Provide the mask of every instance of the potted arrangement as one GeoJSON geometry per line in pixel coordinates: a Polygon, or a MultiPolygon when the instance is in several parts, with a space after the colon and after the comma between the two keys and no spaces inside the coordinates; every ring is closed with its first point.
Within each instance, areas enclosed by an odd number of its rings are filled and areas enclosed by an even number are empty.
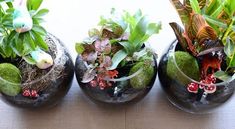
{"type": "Polygon", "coordinates": [[[227,102],[234,92],[235,83],[234,79],[235,53],[235,30],[234,32],[235,25],[234,21],[235,11],[235,0],[186,0],[182,3],[178,0],[171,0],[172,4],[176,8],[184,26],[184,29],[174,22],[169,24],[174,30],[177,40],[172,43],[167,51],[161,59],[159,66],[159,78],[163,88],[169,100],[176,106],[185,111],[192,113],[199,113],[197,114],[207,113],[227,102]]]}
{"type": "Polygon", "coordinates": [[[89,32],[89,37],[80,43],[76,43],[76,50],[78,54],[75,65],[75,71],[78,82],[81,88],[87,96],[96,102],[111,104],[122,104],[141,99],[148,93],[154,84],[157,72],[156,55],[151,48],[147,47],[146,41],[148,40],[151,35],[158,33],[161,28],[160,23],[150,23],[142,13],[140,9],[133,15],[126,11],[122,14],[117,13],[113,8],[110,15],[112,16],[106,17],[102,16],[99,23],[100,27],[99,29],[91,29],[89,32]]]}
{"type": "Polygon", "coordinates": [[[32,0],[22,1],[13,4],[13,1],[9,0],[1,0],[0,3],[0,71],[0,85],[1,99],[6,102],[12,105],[25,108],[38,108],[51,107],[61,100],[70,88],[73,77],[74,69],[73,63],[69,54],[62,43],[56,37],[49,33],[40,25],[43,20],[42,16],[48,13],[48,9],[41,9],[39,8],[43,0],[32,0]]]}

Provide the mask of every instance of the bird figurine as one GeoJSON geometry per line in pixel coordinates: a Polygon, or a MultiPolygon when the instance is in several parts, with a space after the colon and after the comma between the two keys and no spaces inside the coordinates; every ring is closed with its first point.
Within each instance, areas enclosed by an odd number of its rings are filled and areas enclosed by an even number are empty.
{"type": "Polygon", "coordinates": [[[21,33],[23,33],[31,30],[33,26],[33,21],[28,11],[22,7],[17,7],[19,8],[16,8],[13,14],[13,26],[16,32],[21,33]]]}
{"type": "Polygon", "coordinates": [[[31,52],[30,54],[32,58],[36,61],[36,66],[40,69],[46,69],[53,65],[53,60],[51,56],[52,55],[50,55],[39,48],[35,49],[37,50],[31,52]]]}

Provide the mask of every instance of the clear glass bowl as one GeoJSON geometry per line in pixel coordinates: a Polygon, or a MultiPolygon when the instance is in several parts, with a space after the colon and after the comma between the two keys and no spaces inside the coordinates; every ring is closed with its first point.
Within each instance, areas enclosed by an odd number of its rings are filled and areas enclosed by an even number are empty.
{"type": "Polygon", "coordinates": [[[161,85],[161,86],[166,94],[170,102],[177,107],[182,110],[190,113],[199,114],[209,113],[211,112],[218,107],[222,105],[230,99],[234,92],[235,82],[235,80],[231,80],[226,82],[217,83],[212,86],[216,86],[216,90],[214,93],[210,93],[206,92],[205,91],[204,89],[200,89],[198,93],[190,93],[187,88],[187,85],[185,85],[185,82],[189,82],[188,83],[192,82],[198,85],[199,86],[205,87],[209,87],[212,85],[205,84],[194,80],[183,73],[183,72],[178,66],[175,60],[175,56],[174,52],[180,47],[177,40],[171,44],[169,48],[166,52],[162,57],[159,64],[158,74],[161,85]],[[177,78],[171,78],[167,73],[167,63],[170,57],[173,58],[173,61],[176,68],[177,78]]]}
{"type": "MultiPolygon", "coordinates": [[[[45,75],[38,79],[30,82],[21,84],[22,90],[18,95],[14,96],[9,96],[3,93],[1,95],[1,99],[5,102],[11,105],[24,108],[44,108],[51,107],[57,104],[67,93],[71,86],[74,74],[74,67],[72,59],[62,42],[54,36],[50,34],[49,33],[46,39],[47,42],[52,42],[55,44],[51,47],[56,47],[56,52],[54,61],[54,65],[52,67],[45,75]],[[22,95],[23,89],[33,89],[40,86],[42,90],[38,91],[39,96],[34,98],[28,97],[26,97],[22,95]]],[[[18,85],[20,84],[15,84],[1,78],[0,79],[0,83],[2,84],[14,86],[18,85]]]]}
{"type": "MultiPolygon", "coordinates": [[[[155,57],[153,62],[154,66],[154,75],[151,80],[151,81],[145,88],[137,89],[133,88],[130,84],[130,80],[121,81],[113,82],[113,86],[105,88],[102,90],[98,87],[100,86],[93,87],[88,83],[82,83],[82,78],[86,69],[84,65],[84,63],[80,56],[77,56],[77,58],[75,64],[75,72],[77,79],[79,85],[82,90],[89,98],[95,102],[100,104],[117,105],[125,104],[139,101],[140,100],[146,96],[153,86],[156,78],[157,72],[157,64],[156,59],[155,57]]],[[[126,66],[128,67],[124,67],[116,69],[119,73],[118,75],[120,78],[123,77],[127,77],[129,72],[131,68],[130,66],[126,66]]]]}

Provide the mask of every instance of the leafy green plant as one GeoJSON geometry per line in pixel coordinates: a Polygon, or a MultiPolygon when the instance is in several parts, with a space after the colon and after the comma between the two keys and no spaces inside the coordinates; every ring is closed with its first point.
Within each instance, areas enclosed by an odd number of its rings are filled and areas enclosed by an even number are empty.
{"type": "MultiPolygon", "coordinates": [[[[139,10],[133,15],[125,11],[123,15],[119,15],[113,8],[110,17],[106,17],[102,16],[99,24],[102,28],[100,30],[96,29],[91,29],[89,32],[89,38],[85,39],[82,43],[77,43],[75,47],[77,52],[81,55],[84,61],[88,63],[89,67],[86,73],[83,78],[82,82],[86,83],[90,82],[92,86],[93,85],[98,85],[97,82],[102,84],[99,84],[102,90],[105,87],[111,86],[111,84],[105,80],[111,80],[118,75],[117,67],[118,68],[128,65],[134,65],[139,62],[143,62],[139,64],[143,64],[147,65],[146,67],[149,71],[153,71],[150,63],[153,59],[154,52],[149,48],[145,47],[144,43],[154,34],[157,34],[161,28],[161,23],[152,23],[147,20],[147,17],[142,14],[141,10],[139,10]],[[98,81],[94,80],[97,78],[98,81]]],[[[132,72],[133,75],[133,71],[137,72],[135,68],[132,72]]],[[[141,73],[146,75],[148,72],[144,72],[146,73],[141,73]]],[[[149,84],[149,79],[148,81],[144,81],[149,84]]],[[[148,79],[152,77],[150,74],[148,79]]],[[[153,74],[153,72],[149,72],[149,73],[153,74]]],[[[147,85],[146,83],[142,85],[147,85]]],[[[136,87],[141,87],[140,85],[136,87]]]]}
{"type": "MultiPolygon", "coordinates": [[[[7,9],[4,9],[2,5],[0,7],[0,16],[1,14],[0,21],[0,33],[1,37],[0,44],[0,53],[3,58],[16,58],[17,56],[21,57],[30,63],[32,63],[31,58],[29,54],[33,51],[38,47],[39,47],[45,50],[48,50],[48,47],[44,40],[44,36],[45,37],[47,33],[46,30],[39,24],[43,21],[42,16],[43,16],[48,13],[48,9],[39,9],[40,6],[42,2],[42,0],[28,0],[27,3],[27,9],[29,14],[32,19],[33,23],[33,25],[32,29],[26,32],[22,33],[17,33],[13,25],[13,21],[16,14],[15,14],[18,9],[13,7],[12,5],[13,5],[11,1],[9,2],[4,2],[2,3],[7,3],[8,7],[7,9]]],[[[23,22],[22,25],[24,25],[23,22]]]]}
{"type": "MultiPolygon", "coordinates": [[[[18,8],[13,6],[13,0],[0,0],[0,52],[1,58],[6,59],[6,58],[11,59],[21,58],[25,60],[28,64],[35,64],[41,68],[45,68],[45,59],[39,58],[38,55],[48,58],[46,61],[52,62],[51,56],[46,54],[43,50],[47,51],[48,49],[47,43],[43,40],[47,34],[46,30],[40,25],[43,20],[43,16],[48,13],[48,9],[39,9],[42,2],[42,0],[27,0],[27,8],[21,5],[20,4],[18,8]],[[34,54],[38,52],[40,54],[34,54]]],[[[9,96],[14,96],[18,94],[21,90],[21,75],[20,70],[9,62],[10,63],[4,63],[0,64],[0,79],[1,83],[0,87],[0,91],[9,96]]]]}
{"type": "Polygon", "coordinates": [[[225,81],[225,79],[231,78],[234,73],[235,63],[235,22],[234,24],[235,16],[235,0],[184,0],[182,4],[179,0],[171,0],[172,4],[176,9],[179,15],[184,26],[184,29],[180,27],[177,23],[170,23],[182,48],[182,50],[187,52],[193,55],[199,61],[197,62],[202,64],[200,66],[201,76],[200,74],[201,81],[205,81],[208,78],[214,78],[210,75],[212,75],[220,80],[225,81]],[[226,68],[221,67],[221,62],[226,62],[227,64],[226,68]],[[213,52],[217,56],[211,56],[213,52]],[[224,61],[224,56],[226,58],[224,61]]]}

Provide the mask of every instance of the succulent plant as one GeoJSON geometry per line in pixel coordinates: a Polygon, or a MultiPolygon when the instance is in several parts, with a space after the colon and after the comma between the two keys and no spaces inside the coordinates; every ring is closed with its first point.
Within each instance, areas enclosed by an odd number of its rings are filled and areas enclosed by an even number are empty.
{"type": "Polygon", "coordinates": [[[216,77],[217,81],[213,82],[228,81],[233,78],[235,63],[235,22],[234,24],[235,16],[235,0],[184,0],[183,3],[178,0],[171,0],[172,4],[176,9],[179,15],[184,26],[184,30],[181,26],[174,22],[170,23],[170,25],[173,29],[178,40],[181,46],[182,50],[189,53],[197,59],[197,61],[200,65],[200,80],[206,82],[207,78],[210,76],[216,77]],[[226,66],[222,67],[222,64],[226,64],[226,66]]]}

